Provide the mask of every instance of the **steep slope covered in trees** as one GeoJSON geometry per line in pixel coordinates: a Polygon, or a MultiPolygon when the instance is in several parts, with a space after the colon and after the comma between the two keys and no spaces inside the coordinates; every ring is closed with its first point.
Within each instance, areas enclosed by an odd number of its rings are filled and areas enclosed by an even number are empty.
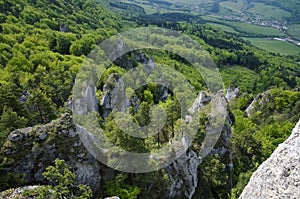
{"type": "Polygon", "coordinates": [[[19,1],[1,0],[0,4],[1,16],[1,25],[0,46],[1,52],[0,65],[1,69],[0,74],[0,82],[1,86],[0,91],[1,100],[0,111],[2,115],[1,127],[0,128],[3,136],[14,128],[48,122],[54,119],[58,116],[58,110],[63,107],[71,93],[71,90],[75,75],[83,60],[82,55],[87,55],[94,46],[104,39],[116,33],[121,27],[121,23],[115,15],[103,8],[101,3],[93,1],[19,1]],[[14,124],[9,121],[16,121],[14,124]]]}

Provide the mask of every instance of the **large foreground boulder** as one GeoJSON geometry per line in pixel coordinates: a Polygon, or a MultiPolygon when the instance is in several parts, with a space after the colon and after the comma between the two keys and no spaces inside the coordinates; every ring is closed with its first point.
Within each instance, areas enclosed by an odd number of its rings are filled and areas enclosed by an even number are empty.
{"type": "Polygon", "coordinates": [[[261,198],[294,199],[299,199],[300,197],[300,133],[300,119],[298,123],[294,128],[291,135],[286,141],[279,145],[277,149],[273,153],[266,161],[262,163],[256,172],[255,171],[250,180],[250,181],[241,194],[240,199],[257,199],[261,198]]]}

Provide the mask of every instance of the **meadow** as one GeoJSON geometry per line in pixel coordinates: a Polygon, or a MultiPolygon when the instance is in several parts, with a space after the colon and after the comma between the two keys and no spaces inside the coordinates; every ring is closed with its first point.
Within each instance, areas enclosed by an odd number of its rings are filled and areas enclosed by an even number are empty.
{"type": "Polygon", "coordinates": [[[275,6],[267,5],[266,5],[262,3],[254,3],[252,8],[248,9],[247,12],[260,15],[264,17],[264,19],[269,20],[283,20],[291,16],[291,13],[285,10],[279,8],[275,6]]]}
{"type": "Polygon", "coordinates": [[[288,30],[287,33],[293,37],[295,37],[299,39],[300,39],[300,24],[296,24],[288,26],[288,30]]]}
{"type": "Polygon", "coordinates": [[[235,31],[234,33],[239,32],[240,36],[257,37],[278,36],[277,37],[283,36],[283,35],[280,30],[270,27],[263,26],[246,23],[234,21],[226,20],[222,20],[221,18],[211,15],[210,16],[206,16],[200,17],[208,23],[212,23],[214,25],[227,32],[231,32],[235,31]]]}
{"type": "Polygon", "coordinates": [[[242,12],[243,6],[244,8],[244,3],[240,0],[236,2],[230,1],[225,1],[220,3],[220,6],[235,12],[239,12],[238,13],[242,12]]]}
{"type": "Polygon", "coordinates": [[[278,53],[282,55],[298,55],[300,52],[300,47],[286,41],[270,40],[272,39],[262,38],[243,38],[246,40],[250,41],[253,45],[257,47],[273,53],[278,53]]]}
{"type": "Polygon", "coordinates": [[[224,24],[228,25],[235,29],[237,31],[244,34],[260,36],[282,36],[282,34],[280,31],[280,30],[270,27],[255,25],[246,23],[231,21],[226,21],[224,24]]]}
{"type": "Polygon", "coordinates": [[[231,27],[229,26],[216,23],[207,23],[209,24],[215,27],[216,27],[221,30],[225,32],[239,34],[239,32],[238,32],[231,27]]]}

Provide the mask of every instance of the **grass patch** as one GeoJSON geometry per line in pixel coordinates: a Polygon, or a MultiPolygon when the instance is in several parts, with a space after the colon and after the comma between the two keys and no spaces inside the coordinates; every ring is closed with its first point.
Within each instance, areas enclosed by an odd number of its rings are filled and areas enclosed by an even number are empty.
{"type": "MultiPolygon", "coordinates": [[[[143,8],[144,8],[146,14],[148,15],[156,13],[162,13],[179,12],[185,12],[183,11],[173,10],[171,7],[169,8],[164,5],[161,5],[157,3],[152,3],[152,5],[149,1],[139,0],[126,0],[125,2],[130,4],[134,4],[139,6],[143,8]]],[[[169,1],[165,0],[165,2],[167,2],[169,1]]]]}
{"type": "Polygon", "coordinates": [[[133,4],[139,6],[143,7],[145,11],[146,14],[152,14],[157,12],[157,8],[153,5],[143,4],[141,0],[140,2],[138,1],[133,1],[135,2],[129,1],[125,1],[125,3],[133,4]]]}
{"type": "Polygon", "coordinates": [[[241,11],[242,13],[242,8],[244,7],[244,3],[243,2],[239,0],[240,1],[235,2],[231,1],[225,1],[220,3],[220,7],[221,6],[232,11],[240,13],[241,11]]]}
{"type": "Polygon", "coordinates": [[[209,16],[202,16],[201,18],[207,22],[208,23],[219,24],[224,26],[220,26],[218,27],[223,30],[226,28],[228,32],[232,32],[233,31],[238,32],[240,36],[249,37],[260,37],[275,36],[279,37],[283,35],[280,31],[280,30],[270,27],[263,26],[250,24],[241,22],[227,20],[223,20],[220,18],[211,15],[209,16]],[[233,29],[228,29],[228,26],[231,27],[233,29]]]}
{"type": "Polygon", "coordinates": [[[289,12],[274,6],[268,5],[263,4],[265,3],[254,3],[254,6],[251,8],[247,10],[247,11],[257,15],[260,15],[264,17],[265,19],[270,20],[282,20],[291,16],[291,15],[289,12]]]}
{"type": "Polygon", "coordinates": [[[164,0],[171,3],[175,3],[173,2],[183,4],[189,4],[198,5],[204,3],[212,3],[216,1],[214,0],[183,0],[185,1],[181,0],[164,0]]]}
{"type": "Polygon", "coordinates": [[[280,31],[280,30],[270,27],[268,27],[256,25],[245,23],[230,21],[226,21],[225,23],[233,28],[238,32],[250,35],[265,36],[282,36],[282,34],[280,31]]]}
{"type": "Polygon", "coordinates": [[[143,7],[147,15],[152,14],[157,12],[157,8],[153,6],[141,4],[138,5],[142,7],[143,7]]]}
{"type": "Polygon", "coordinates": [[[240,87],[242,94],[243,92],[247,92],[249,93],[253,92],[254,83],[256,79],[257,75],[258,76],[254,71],[244,67],[236,65],[232,66],[223,66],[220,70],[223,81],[226,88],[233,84],[240,87]]]}
{"type": "Polygon", "coordinates": [[[249,41],[254,45],[259,48],[263,49],[269,52],[282,54],[283,55],[298,55],[300,52],[300,47],[297,46],[291,43],[285,41],[281,41],[273,40],[265,38],[243,38],[249,41]]]}
{"type": "Polygon", "coordinates": [[[216,16],[211,15],[207,15],[205,16],[201,16],[202,19],[208,22],[217,23],[224,23],[224,21],[223,21],[216,16]]]}
{"type": "Polygon", "coordinates": [[[292,36],[293,37],[300,38],[300,24],[296,24],[288,26],[288,34],[292,36]]]}
{"type": "Polygon", "coordinates": [[[232,27],[216,23],[207,23],[225,32],[226,32],[232,33],[239,34],[239,32],[235,31],[232,27]]]}

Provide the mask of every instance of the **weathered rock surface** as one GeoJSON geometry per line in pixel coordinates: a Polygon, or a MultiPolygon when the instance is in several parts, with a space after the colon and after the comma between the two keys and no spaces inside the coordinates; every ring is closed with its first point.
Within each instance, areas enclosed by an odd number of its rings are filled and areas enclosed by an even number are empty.
{"type": "MultiPolygon", "coordinates": [[[[214,156],[212,155],[218,154],[223,160],[223,162],[226,166],[226,171],[230,174],[232,167],[232,153],[230,141],[232,132],[231,129],[233,119],[228,108],[227,103],[224,96],[220,92],[220,100],[218,104],[223,111],[222,111],[225,115],[224,121],[224,125],[220,125],[220,128],[214,129],[219,132],[214,132],[212,127],[212,130],[208,130],[211,127],[207,127],[207,134],[211,133],[212,134],[205,137],[207,138],[202,144],[200,153],[190,149],[186,151],[182,156],[169,166],[165,168],[171,183],[171,188],[169,193],[169,197],[174,198],[187,198],[191,199],[194,195],[197,189],[201,189],[198,184],[198,168],[202,162],[202,157],[209,155],[214,156]],[[213,133],[219,136],[214,137],[213,133]]],[[[199,110],[207,105],[207,104],[212,103],[214,104],[216,101],[212,102],[212,96],[205,92],[200,92],[198,96],[189,110],[191,114],[199,110]]],[[[187,116],[186,121],[190,123],[192,119],[193,120],[192,116],[187,116]]],[[[186,144],[183,145],[187,146],[190,145],[191,140],[185,139],[186,144]]],[[[211,114],[212,117],[215,114],[211,114]]]]}
{"type": "Polygon", "coordinates": [[[240,88],[239,87],[235,88],[229,87],[227,90],[226,95],[227,96],[225,96],[228,101],[230,101],[235,98],[239,95],[240,88]]]}
{"type": "Polygon", "coordinates": [[[0,193],[0,198],[7,199],[21,199],[26,197],[23,197],[23,192],[29,190],[27,191],[32,190],[34,190],[38,188],[40,186],[35,185],[33,186],[20,187],[15,189],[10,189],[0,193]]]}
{"type": "Polygon", "coordinates": [[[192,114],[197,110],[198,110],[206,104],[211,101],[211,96],[210,96],[205,92],[200,92],[197,97],[195,101],[194,101],[192,105],[189,109],[188,111],[192,114]]]}
{"type": "Polygon", "coordinates": [[[171,165],[167,167],[166,168],[167,173],[168,172],[171,183],[171,187],[169,195],[170,197],[183,196],[190,199],[193,195],[197,186],[198,180],[197,174],[198,174],[197,170],[199,165],[201,164],[201,158],[199,158],[197,153],[192,150],[189,151],[183,155],[171,165]],[[183,186],[187,188],[183,190],[183,186]]]}
{"type": "Polygon", "coordinates": [[[240,197],[240,199],[276,198],[277,199],[300,199],[300,154],[299,156],[300,149],[300,119],[298,123],[294,128],[291,135],[286,141],[279,145],[277,149],[273,153],[266,161],[261,164],[257,171],[255,171],[240,197]]]}
{"type": "MultiPolygon", "coordinates": [[[[83,81],[85,82],[82,82],[80,86],[79,86],[81,89],[80,93],[73,93],[73,94],[81,96],[73,99],[74,100],[71,104],[72,108],[74,114],[81,115],[86,115],[90,112],[98,112],[99,108],[98,107],[98,102],[96,96],[96,86],[90,85],[87,81],[83,81]]],[[[79,83],[76,83],[77,80],[75,80],[75,85],[79,83]]]]}
{"type": "Polygon", "coordinates": [[[2,147],[0,153],[1,157],[7,158],[8,165],[5,169],[8,171],[12,171],[16,173],[24,175],[27,184],[35,184],[44,183],[44,178],[42,175],[46,167],[54,164],[55,159],[59,158],[65,160],[67,164],[71,166],[76,176],[76,181],[81,184],[89,185],[96,193],[100,186],[100,181],[106,174],[107,168],[101,164],[87,151],[77,133],[75,124],[70,114],[64,114],[60,119],[55,120],[48,124],[22,129],[15,130],[9,135],[7,140],[2,147]]]}
{"type": "Polygon", "coordinates": [[[269,103],[269,101],[268,97],[265,97],[268,95],[269,91],[266,91],[266,92],[259,94],[258,94],[247,108],[245,111],[248,117],[252,114],[258,111],[264,104],[269,103]]]}
{"type": "Polygon", "coordinates": [[[127,108],[131,105],[129,100],[126,96],[126,94],[124,82],[121,76],[117,73],[113,73],[111,74],[110,74],[107,80],[107,82],[103,87],[103,91],[104,93],[101,99],[100,104],[101,114],[103,118],[105,118],[109,115],[112,110],[117,110],[123,112],[125,112],[127,108]]]}

